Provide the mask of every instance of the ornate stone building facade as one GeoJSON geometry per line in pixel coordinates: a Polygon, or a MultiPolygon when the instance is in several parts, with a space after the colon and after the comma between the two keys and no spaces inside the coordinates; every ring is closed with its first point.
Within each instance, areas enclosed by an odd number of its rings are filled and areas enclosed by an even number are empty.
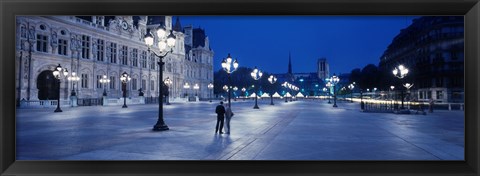
{"type": "MultiPolygon", "coordinates": [[[[56,99],[58,88],[54,81],[52,70],[59,64],[70,73],[74,72],[81,79],[75,83],[65,78],[61,78],[60,95],[61,100],[68,100],[72,89],[76,92],[77,98],[101,98],[105,88],[109,98],[118,98],[122,97],[120,74],[124,72],[128,73],[132,79],[127,83],[127,97],[138,97],[142,88],[145,97],[158,97],[158,58],[149,53],[144,38],[146,32],[160,25],[165,25],[167,30],[171,30],[176,37],[176,44],[172,52],[164,58],[164,68],[163,79],[170,78],[173,82],[169,91],[171,100],[175,99],[184,98],[186,90],[182,87],[186,83],[193,85],[198,84],[199,88],[196,92],[199,98],[207,98],[211,90],[207,88],[208,83],[213,82],[213,58],[214,52],[210,49],[209,42],[204,30],[190,27],[182,28],[178,17],[174,25],[171,16],[30,16],[19,16],[16,20],[16,84],[17,100],[35,100],[56,99]],[[109,83],[103,85],[100,81],[104,74],[110,79],[109,83]]],[[[151,49],[159,54],[158,47],[154,45],[151,49]]]]}
{"type": "Polygon", "coordinates": [[[428,16],[415,19],[412,24],[397,35],[381,57],[380,60],[379,68],[390,74],[393,68],[401,64],[409,68],[411,79],[407,80],[414,83],[414,87],[411,88],[411,95],[416,99],[422,101],[427,101],[432,99],[438,102],[464,102],[464,16],[428,16]]]}

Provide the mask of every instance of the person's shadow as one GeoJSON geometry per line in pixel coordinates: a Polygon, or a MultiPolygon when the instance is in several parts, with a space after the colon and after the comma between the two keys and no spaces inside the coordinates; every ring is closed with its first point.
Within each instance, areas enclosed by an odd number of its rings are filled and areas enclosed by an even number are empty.
{"type": "Polygon", "coordinates": [[[224,150],[228,148],[228,147],[232,142],[230,135],[220,134],[215,134],[212,139],[210,143],[205,149],[209,154],[207,158],[205,159],[217,159],[221,157],[224,150]]]}

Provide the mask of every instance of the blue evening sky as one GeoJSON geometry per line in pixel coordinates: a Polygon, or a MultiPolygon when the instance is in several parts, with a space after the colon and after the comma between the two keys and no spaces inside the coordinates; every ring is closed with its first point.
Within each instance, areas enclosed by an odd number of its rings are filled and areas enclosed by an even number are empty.
{"type": "Polygon", "coordinates": [[[330,65],[330,74],[348,73],[355,68],[362,68],[368,64],[378,65],[380,57],[392,40],[401,30],[411,24],[413,16],[180,16],[182,27],[191,24],[195,28],[204,28],[210,40],[211,47],[214,52],[214,72],[221,68],[221,62],[230,52],[232,57],[238,59],[239,66],[252,67],[256,66],[261,70],[271,73],[286,73],[288,66],[288,57],[290,51],[292,60],[292,69],[294,73],[307,72],[316,72],[316,63],[318,58],[326,57],[330,65]]]}

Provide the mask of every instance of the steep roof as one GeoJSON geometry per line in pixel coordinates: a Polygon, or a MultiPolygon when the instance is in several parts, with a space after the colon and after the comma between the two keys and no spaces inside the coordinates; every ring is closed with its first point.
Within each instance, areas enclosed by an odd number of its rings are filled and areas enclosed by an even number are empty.
{"type": "Polygon", "coordinates": [[[176,20],[175,24],[173,28],[173,30],[178,32],[182,32],[182,28],[179,17],[177,17],[176,20]]]}
{"type": "Polygon", "coordinates": [[[205,41],[206,37],[205,32],[203,29],[199,28],[195,28],[194,30],[193,28],[193,48],[196,48],[200,46],[205,47],[205,41]]]}

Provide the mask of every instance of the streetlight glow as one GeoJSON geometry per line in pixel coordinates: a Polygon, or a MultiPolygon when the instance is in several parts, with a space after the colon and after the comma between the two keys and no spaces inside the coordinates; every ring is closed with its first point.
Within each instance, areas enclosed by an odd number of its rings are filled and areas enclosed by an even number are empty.
{"type": "MultiPolygon", "coordinates": [[[[158,108],[159,112],[157,121],[152,130],[159,131],[170,130],[164,121],[163,114],[163,93],[162,88],[163,70],[163,66],[165,63],[163,60],[168,54],[173,52],[173,47],[175,46],[176,38],[172,31],[167,31],[165,26],[161,25],[156,28],[156,33],[159,41],[158,46],[159,51],[164,54],[158,54],[153,51],[154,55],[159,58],[158,66],[159,65],[157,81],[158,83],[158,94],[159,106],[158,108]],[[167,37],[165,37],[168,32],[171,34],[167,37]],[[170,47],[170,50],[167,48],[170,47]]],[[[148,31],[144,37],[145,44],[148,46],[148,52],[150,53],[154,40],[154,36],[148,31]]]]}

